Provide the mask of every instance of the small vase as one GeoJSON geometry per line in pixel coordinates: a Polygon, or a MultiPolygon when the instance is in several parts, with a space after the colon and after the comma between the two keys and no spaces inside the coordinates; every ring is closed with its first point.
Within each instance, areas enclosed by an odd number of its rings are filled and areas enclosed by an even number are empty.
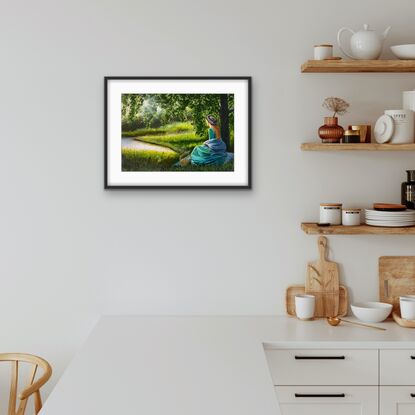
{"type": "Polygon", "coordinates": [[[324,117],[324,124],[318,129],[319,136],[322,140],[323,143],[339,143],[343,137],[344,131],[343,127],[339,126],[337,117],[324,117]]]}

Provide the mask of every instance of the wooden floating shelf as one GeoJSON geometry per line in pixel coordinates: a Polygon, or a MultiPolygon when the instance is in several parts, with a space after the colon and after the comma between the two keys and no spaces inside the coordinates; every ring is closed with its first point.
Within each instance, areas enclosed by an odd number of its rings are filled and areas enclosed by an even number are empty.
{"type": "Polygon", "coordinates": [[[301,67],[301,72],[306,73],[340,73],[389,72],[398,73],[415,72],[415,60],[346,60],[343,59],[339,60],[310,60],[304,63],[301,67]]]}
{"type": "Polygon", "coordinates": [[[397,227],[393,228],[387,227],[378,227],[366,225],[354,226],[333,225],[327,226],[320,226],[316,223],[302,223],[301,228],[307,235],[415,235],[415,226],[409,227],[397,227]]]}
{"type": "Polygon", "coordinates": [[[415,143],[407,144],[388,144],[366,143],[346,144],[348,143],[331,143],[311,142],[301,144],[301,150],[306,151],[415,151],[415,143]]]}

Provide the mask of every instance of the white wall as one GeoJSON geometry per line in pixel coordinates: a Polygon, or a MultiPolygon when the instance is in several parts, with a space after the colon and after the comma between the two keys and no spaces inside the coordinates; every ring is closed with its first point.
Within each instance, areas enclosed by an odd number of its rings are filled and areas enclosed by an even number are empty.
{"type": "MultiPolygon", "coordinates": [[[[56,369],[56,380],[101,313],[158,314],[284,314],[284,292],[287,284],[303,282],[306,261],[317,257],[316,238],[301,233],[300,221],[317,219],[319,202],[340,201],[349,206],[368,206],[374,201],[399,201],[404,170],[415,167],[414,155],[407,153],[301,153],[299,143],[313,139],[325,113],[320,104],[329,95],[341,96],[351,102],[351,113],[340,120],[342,124],[373,122],[385,108],[401,108],[401,91],[415,88],[415,74],[300,74],[300,64],[311,56],[313,44],[335,42],[337,30],[345,24],[356,28],[367,22],[380,29],[393,25],[385,50],[392,44],[415,42],[415,3],[411,0],[314,0],[198,1],[192,0],[150,1],[46,0],[13,2],[1,0],[0,29],[1,70],[0,87],[0,128],[2,145],[0,153],[1,207],[0,238],[2,257],[0,264],[1,286],[0,304],[1,350],[37,352],[50,360],[56,369]],[[253,191],[103,191],[103,77],[107,75],[253,75],[253,191]]],[[[341,263],[342,281],[350,287],[352,300],[377,299],[377,264],[378,256],[414,254],[413,237],[330,237],[333,259],[341,263]]]]}

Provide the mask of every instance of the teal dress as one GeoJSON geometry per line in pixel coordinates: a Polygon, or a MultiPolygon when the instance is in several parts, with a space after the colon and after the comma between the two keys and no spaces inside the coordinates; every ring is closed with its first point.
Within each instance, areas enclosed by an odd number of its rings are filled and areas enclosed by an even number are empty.
{"type": "Polygon", "coordinates": [[[201,145],[195,147],[192,152],[190,157],[192,165],[220,165],[224,164],[227,160],[226,144],[222,140],[217,138],[213,129],[210,127],[208,133],[210,138],[201,145]]]}

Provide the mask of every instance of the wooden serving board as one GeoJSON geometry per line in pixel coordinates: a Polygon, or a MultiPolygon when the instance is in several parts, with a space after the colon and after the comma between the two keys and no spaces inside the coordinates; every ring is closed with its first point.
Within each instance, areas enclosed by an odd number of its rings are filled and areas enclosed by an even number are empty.
{"type": "Polygon", "coordinates": [[[400,316],[399,297],[402,295],[415,295],[415,256],[384,256],[379,258],[379,283],[380,301],[388,303],[393,305],[393,311],[400,316]]]}
{"type": "MultiPolygon", "coordinates": [[[[305,294],[305,285],[292,285],[287,288],[286,293],[286,311],[288,315],[296,317],[295,308],[295,295],[301,295],[305,294]]],[[[346,287],[340,284],[339,291],[339,310],[338,315],[342,317],[347,315],[348,311],[348,291],[346,287]]],[[[323,318],[327,316],[318,313],[316,309],[315,318],[323,318]]]]}
{"type": "Polygon", "coordinates": [[[317,261],[308,263],[307,268],[307,274],[305,286],[306,294],[314,295],[316,298],[316,315],[331,317],[339,315],[339,273],[338,264],[327,259],[328,243],[327,238],[321,235],[318,239],[319,258],[317,261]]]}
{"type": "Polygon", "coordinates": [[[393,312],[392,315],[393,320],[399,325],[402,327],[409,328],[415,328],[415,320],[408,320],[402,319],[401,315],[396,312],[393,312]]]}

